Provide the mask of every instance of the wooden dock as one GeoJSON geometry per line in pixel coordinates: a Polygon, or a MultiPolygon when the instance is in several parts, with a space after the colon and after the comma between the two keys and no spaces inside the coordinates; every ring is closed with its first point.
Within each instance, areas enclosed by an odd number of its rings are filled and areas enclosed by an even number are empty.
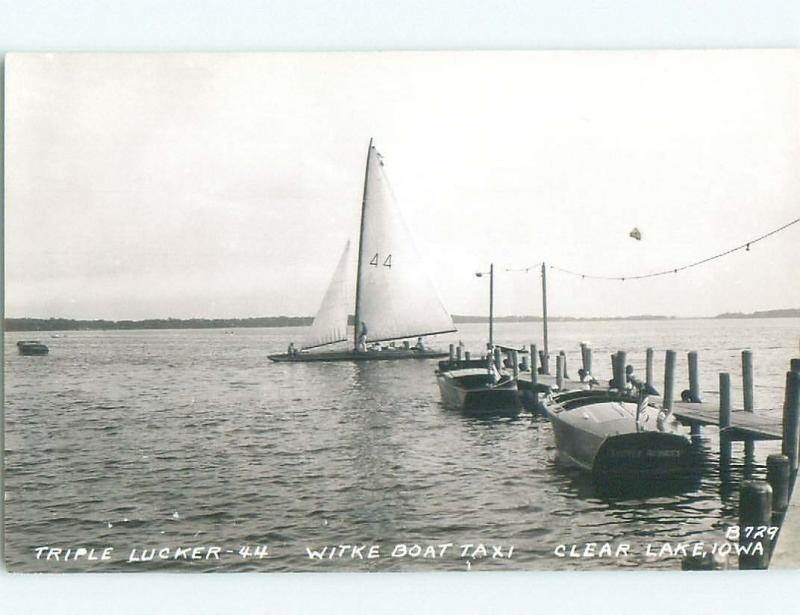
{"type": "MultiPolygon", "coordinates": [[[[767,481],[744,480],[741,486],[739,508],[740,528],[781,526],[777,538],[768,544],[765,538],[752,539],[740,538],[742,544],[761,542],[765,547],[761,555],[739,554],[739,567],[743,569],[797,569],[800,565],[800,498],[791,501],[800,464],[800,359],[792,359],[786,377],[784,408],[755,409],[753,403],[753,358],[749,351],[742,351],[742,404],[735,409],[732,399],[730,373],[719,373],[719,390],[700,392],[698,373],[698,357],[696,352],[688,352],[689,388],[681,392],[678,401],[674,392],[676,353],[666,350],[663,396],[649,398],[690,428],[693,436],[699,436],[702,426],[716,426],[719,430],[720,462],[723,466],[731,462],[731,441],[745,441],[745,458],[751,463],[754,456],[754,442],[762,440],[782,441],[782,453],[767,457],[767,481]]],[[[562,350],[557,357],[555,374],[549,374],[549,358],[532,345],[520,364],[517,349],[504,349],[507,355],[506,366],[512,368],[517,376],[520,390],[536,408],[540,406],[541,385],[562,390],[625,388],[632,375],[632,368],[626,364],[626,351],[619,351],[611,357],[612,377],[610,381],[593,382],[591,347],[581,343],[581,368],[578,372],[580,380],[566,378],[566,355],[562,350]]],[[[653,350],[648,347],[646,355],[646,383],[653,386],[653,350]]],[[[701,569],[690,562],[684,569],[701,569]]],[[[494,358],[499,365],[500,359],[496,354],[494,358]]]]}
{"type": "MultiPolygon", "coordinates": [[[[742,408],[732,410],[730,424],[725,430],[728,439],[733,441],[764,440],[781,440],[783,436],[783,428],[779,410],[775,408],[759,409],[755,411],[748,411],[742,408]]],[[[720,426],[719,403],[719,392],[706,392],[707,402],[693,402],[673,401],[672,414],[682,423],[689,426],[720,426]]],[[[588,389],[588,384],[576,380],[568,379],[562,381],[561,389],[568,390],[588,389]]],[[[531,389],[531,373],[527,371],[519,374],[519,385],[521,390],[531,389]]],[[[556,387],[556,377],[552,375],[537,374],[537,382],[551,387],[556,387]]],[[[660,405],[664,403],[660,396],[654,396],[650,399],[660,405]]],[[[594,385],[593,389],[601,390],[608,389],[608,385],[594,385]]]]}

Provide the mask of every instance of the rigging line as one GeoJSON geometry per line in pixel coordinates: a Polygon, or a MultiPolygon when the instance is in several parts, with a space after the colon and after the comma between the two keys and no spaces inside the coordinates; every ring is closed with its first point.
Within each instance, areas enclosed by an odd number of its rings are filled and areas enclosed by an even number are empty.
{"type": "Polygon", "coordinates": [[[528,273],[532,269],[541,267],[544,262],[540,262],[523,268],[506,268],[505,271],[508,272],[523,272],[528,273]]]}
{"type": "MultiPolygon", "coordinates": [[[[585,279],[610,280],[620,281],[641,279],[674,274],[712,261],[728,255],[743,249],[749,250],[752,245],[784,230],[795,224],[800,223],[800,217],[789,222],[760,236],[746,242],[740,245],[719,253],[689,264],[661,271],[645,274],[626,276],[604,276],[581,273],[553,265],[547,265],[550,269],[585,279]]],[[[526,271],[534,266],[528,268],[515,270],[518,271],[526,271]]]]}

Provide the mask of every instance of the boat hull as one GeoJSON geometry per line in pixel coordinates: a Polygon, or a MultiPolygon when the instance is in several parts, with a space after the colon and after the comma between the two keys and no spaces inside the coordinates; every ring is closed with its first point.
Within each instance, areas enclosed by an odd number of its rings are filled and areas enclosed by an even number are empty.
{"type": "MultiPolygon", "coordinates": [[[[566,409],[558,404],[547,406],[560,458],[603,479],[683,479],[690,470],[691,444],[684,434],[652,429],[640,430],[635,421],[635,405],[606,400],[592,399],[592,403],[566,409]]],[[[647,408],[652,414],[658,411],[654,408],[647,408]]],[[[655,417],[648,422],[655,423],[655,417]]]]}
{"type": "Polygon", "coordinates": [[[291,355],[285,353],[268,355],[269,360],[276,362],[303,363],[312,362],[344,362],[384,361],[418,359],[437,359],[448,356],[448,352],[409,350],[397,350],[370,351],[364,352],[347,351],[333,352],[303,352],[291,355]]]}

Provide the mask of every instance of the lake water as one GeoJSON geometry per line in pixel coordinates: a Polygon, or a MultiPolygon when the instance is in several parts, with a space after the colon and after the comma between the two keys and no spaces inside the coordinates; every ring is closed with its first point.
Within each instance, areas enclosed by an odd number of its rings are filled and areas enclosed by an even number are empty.
{"type": "MultiPolygon", "coordinates": [[[[543,417],[526,412],[514,419],[469,418],[441,406],[432,361],[310,364],[275,364],[266,357],[302,337],[302,329],[268,329],[13,333],[5,335],[5,559],[12,571],[144,570],[454,570],[680,568],[680,557],[648,555],[646,545],[657,550],[662,543],[723,543],[725,527],[736,523],[739,482],[745,473],[741,443],[735,444],[731,473],[719,473],[717,430],[707,427],[698,456],[703,475],[680,493],[605,495],[582,473],[558,462],[551,428],[543,417]],[[559,544],[630,543],[630,555],[616,558],[573,558],[554,555],[559,544]],[[312,561],[306,550],[329,545],[367,545],[356,556],[312,561]],[[48,357],[24,357],[15,352],[18,339],[39,339],[51,347],[48,357]],[[62,561],[67,548],[108,550],[109,559],[62,561]],[[43,547],[64,549],[58,560],[47,560],[43,547]],[[151,561],[141,561],[141,549],[162,549],[151,561]],[[400,556],[416,544],[422,549],[419,557],[400,556]]],[[[740,351],[747,348],[754,352],[757,412],[779,413],[788,361],[799,355],[800,319],[688,320],[553,323],[550,330],[551,349],[568,351],[570,373],[578,370],[578,341],[592,341],[597,378],[610,377],[609,353],[626,348],[629,361],[643,371],[645,347],[656,348],[656,388],[662,387],[664,349],[679,351],[677,392],[687,387],[685,351],[699,351],[702,390],[716,389],[718,371],[731,371],[736,406],[741,406],[740,351]]],[[[497,324],[496,341],[518,345],[541,341],[540,324],[497,324]]],[[[462,325],[458,333],[431,342],[443,348],[460,338],[475,353],[486,340],[487,325],[462,325]]],[[[779,443],[758,442],[754,475],[763,478],[765,455],[779,451],[779,443]]]]}

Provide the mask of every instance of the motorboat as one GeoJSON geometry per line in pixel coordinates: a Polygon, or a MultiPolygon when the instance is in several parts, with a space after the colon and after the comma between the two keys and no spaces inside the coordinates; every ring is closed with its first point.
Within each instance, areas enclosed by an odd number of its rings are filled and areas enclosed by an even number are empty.
{"type": "Polygon", "coordinates": [[[17,346],[19,354],[27,356],[46,355],[49,353],[49,348],[44,344],[38,341],[18,341],[17,346]]]}
{"type": "Polygon", "coordinates": [[[491,358],[455,361],[440,361],[436,376],[443,404],[447,407],[469,414],[512,415],[519,413],[521,405],[516,378],[503,370],[499,370],[491,358]]]}
{"type": "Polygon", "coordinates": [[[551,392],[544,402],[545,409],[553,427],[559,458],[603,478],[634,478],[651,479],[684,477],[689,470],[690,440],[681,430],[679,423],[667,412],[650,402],[650,396],[658,394],[650,386],[631,376],[629,389],[594,389],[551,392]]]}

